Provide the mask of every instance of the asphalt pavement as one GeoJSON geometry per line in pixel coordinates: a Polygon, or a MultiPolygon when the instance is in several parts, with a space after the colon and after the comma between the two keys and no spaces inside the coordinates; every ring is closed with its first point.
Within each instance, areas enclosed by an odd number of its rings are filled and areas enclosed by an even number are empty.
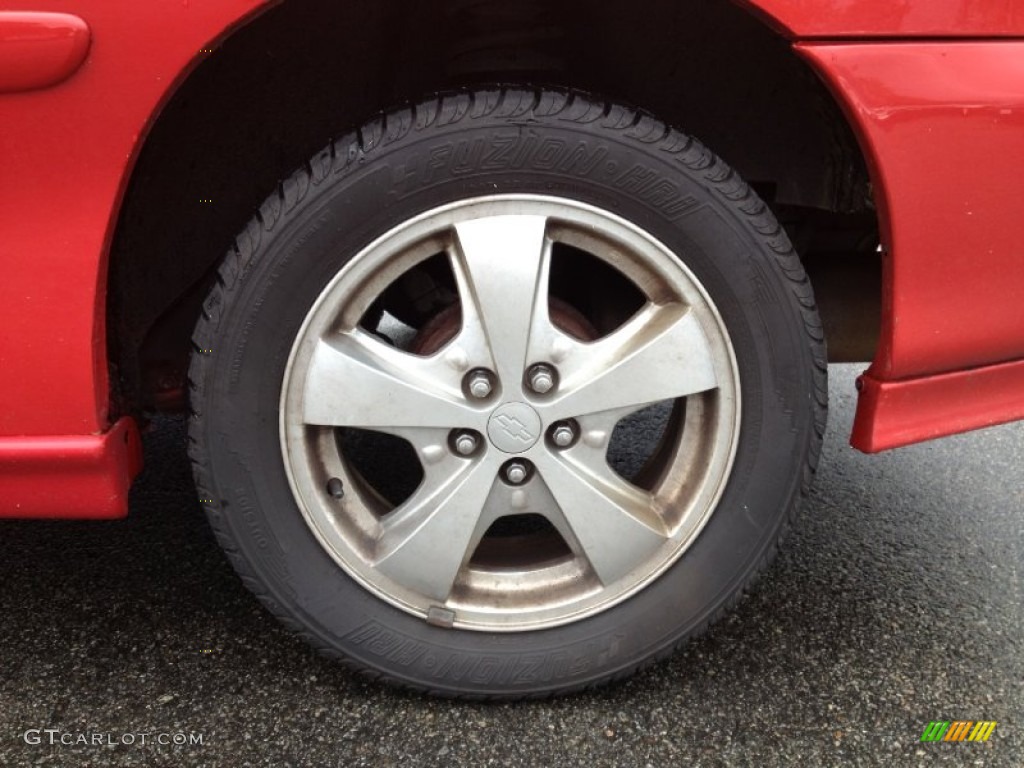
{"type": "Polygon", "coordinates": [[[365,683],[335,663],[319,657],[275,622],[245,589],[217,548],[197,504],[183,450],[184,422],[166,419],[146,439],[147,469],[135,486],[129,519],[115,522],[0,522],[0,766],[450,766],[781,766],[1024,765],[1024,425],[1009,425],[868,457],[846,446],[853,415],[853,366],[832,367],[830,428],[815,490],[771,570],[735,613],[669,660],[620,685],[589,694],[540,703],[472,704],[433,700],[365,683]],[[998,723],[987,743],[920,743],[929,721],[986,720],[998,723]]]}

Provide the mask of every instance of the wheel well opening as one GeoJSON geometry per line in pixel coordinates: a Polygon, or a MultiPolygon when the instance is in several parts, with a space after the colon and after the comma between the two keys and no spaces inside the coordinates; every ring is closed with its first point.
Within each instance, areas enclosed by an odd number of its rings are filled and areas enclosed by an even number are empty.
{"type": "Polygon", "coordinates": [[[706,143],[752,183],[789,231],[814,282],[833,360],[869,360],[873,354],[880,317],[881,280],[877,222],[866,165],[851,130],[826,89],[779,35],[729,0],[586,3],[582,0],[457,0],[412,4],[396,0],[338,3],[333,0],[291,0],[274,7],[228,37],[183,83],[152,127],[130,181],[112,247],[108,297],[108,343],[120,411],[179,408],[183,405],[191,331],[219,263],[234,237],[278,182],[335,137],[381,110],[435,91],[491,82],[550,84],[586,90],[639,106],[706,143]]]}

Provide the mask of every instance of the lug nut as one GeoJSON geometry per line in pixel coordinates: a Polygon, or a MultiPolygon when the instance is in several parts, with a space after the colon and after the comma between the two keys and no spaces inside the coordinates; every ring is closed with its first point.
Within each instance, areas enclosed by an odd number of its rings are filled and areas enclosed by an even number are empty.
{"type": "Polygon", "coordinates": [[[479,370],[470,373],[467,378],[467,388],[472,396],[478,399],[483,399],[489,396],[493,390],[493,387],[490,374],[487,371],[479,370]]]}
{"type": "Polygon", "coordinates": [[[570,446],[575,439],[576,434],[572,425],[568,423],[556,424],[551,433],[551,439],[556,446],[563,448],[570,446]]]}
{"type": "Polygon", "coordinates": [[[511,485],[520,485],[525,481],[528,475],[528,469],[525,463],[518,461],[514,461],[507,464],[504,472],[505,478],[511,485]]]}
{"type": "Polygon", "coordinates": [[[463,456],[467,456],[475,452],[478,446],[478,439],[474,434],[467,432],[456,435],[454,442],[456,452],[463,456]]]}
{"type": "Polygon", "coordinates": [[[555,385],[555,372],[550,366],[543,364],[539,364],[531,367],[528,373],[528,383],[530,388],[535,392],[539,394],[545,394],[551,391],[555,385]]]}

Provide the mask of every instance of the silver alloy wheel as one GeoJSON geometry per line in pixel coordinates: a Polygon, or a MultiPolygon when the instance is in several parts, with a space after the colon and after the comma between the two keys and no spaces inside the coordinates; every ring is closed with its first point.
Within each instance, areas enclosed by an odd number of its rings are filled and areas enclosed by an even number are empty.
{"type": "MultiPolygon", "coordinates": [[[[494,195],[441,206],[395,227],[352,258],[319,295],[298,333],[284,375],[280,405],[281,446],[292,491],[309,528],[337,564],[376,596],[432,623],[473,630],[518,631],[558,626],[603,611],[642,589],[680,558],[708,521],[729,477],[738,439],[740,412],[737,364],[725,326],[705,290],[680,259],[649,234],[610,212],[563,198],[532,195],[494,195]],[[400,276],[439,252],[447,255],[461,303],[461,325],[455,336],[434,353],[421,355],[389,345],[360,324],[375,301],[400,276]],[[643,306],[618,328],[595,340],[581,340],[552,322],[547,288],[555,243],[564,243],[602,260],[631,281],[646,297],[643,306]],[[424,477],[411,495],[392,509],[362,479],[335,439],[338,428],[373,430],[403,438],[415,449],[424,477]],[[613,470],[606,455],[615,424],[642,408],[673,400],[674,415],[645,488],[627,481],[613,470]],[[520,551],[506,561],[478,562],[473,555],[496,519],[519,514],[540,515],[562,537],[567,553],[520,551]],[[493,371],[493,390],[483,399],[468,391],[467,376],[474,371],[493,371]],[[553,387],[542,393],[531,387],[531,370],[540,363],[555,373],[553,387]],[[548,433],[553,424],[574,423],[576,440],[562,447],[548,433]],[[452,435],[479,434],[479,448],[468,456],[455,449],[452,435]],[[529,469],[521,484],[510,484],[504,468],[512,461],[529,469]]],[[[505,546],[524,548],[511,536],[505,546]]]]}

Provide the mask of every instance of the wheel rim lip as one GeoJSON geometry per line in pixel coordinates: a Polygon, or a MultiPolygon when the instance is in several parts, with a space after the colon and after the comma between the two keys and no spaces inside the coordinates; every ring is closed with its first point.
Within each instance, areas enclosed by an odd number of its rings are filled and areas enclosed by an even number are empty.
{"type": "MultiPolygon", "coordinates": [[[[741,421],[740,374],[731,340],[721,315],[703,285],[681,258],[643,229],[609,211],[579,201],[550,195],[506,194],[470,198],[438,206],[398,224],[355,254],[329,281],[310,308],[294,340],[283,377],[279,405],[279,437],[287,478],[298,509],[323,550],[353,579],[372,594],[407,613],[427,620],[427,607],[394,590],[387,589],[351,559],[352,552],[338,551],[336,527],[318,510],[307,503],[310,489],[317,499],[317,490],[308,477],[299,477],[291,460],[295,441],[307,428],[300,418],[295,424],[288,417],[295,396],[301,397],[302,386],[295,386],[294,377],[304,346],[320,338],[320,332],[310,337],[310,328],[327,314],[326,326],[338,326],[343,309],[325,310],[327,300],[338,292],[341,285],[354,282],[353,292],[364,292],[374,268],[365,262],[370,255],[379,259],[385,244],[398,238],[397,250],[384,258],[384,267],[396,255],[408,250],[410,242],[427,238],[428,234],[402,239],[430,221],[429,231],[444,232],[463,220],[459,215],[467,210],[477,212],[464,220],[524,209],[538,208],[552,218],[563,218],[568,210],[602,218],[620,230],[641,239],[662,259],[657,269],[645,261],[644,269],[653,272],[673,271],[683,276],[686,291],[700,296],[700,309],[712,320],[718,335],[709,342],[723,345],[729,377],[714,392],[726,392],[724,410],[729,429],[717,429],[727,443],[724,453],[716,450],[717,469],[710,492],[706,489],[694,497],[704,497],[699,510],[685,512],[679,528],[685,535],[671,537],[675,550],[626,588],[601,589],[595,599],[552,600],[545,608],[504,617],[500,610],[464,605],[456,600],[457,616],[453,628],[484,631],[513,632],[558,627],[595,615],[637,594],[680,560],[712,517],[730,478],[738,446],[741,421]],[[493,209],[498,212],[479,214],[493,209]]],[[[511,401],[497,401],[481,408],[484,443],[496,451],[485,428],[496,410],[511,401]]],[[[565,584],[579,578],[562,563],[551,566],[552,573],[560,572],[565,584]]],[[[526,451],[501,454],[510,459],[522,457],[526,451]]],[[[300,385],[305,373],[298,376],[300,385]]]]}

